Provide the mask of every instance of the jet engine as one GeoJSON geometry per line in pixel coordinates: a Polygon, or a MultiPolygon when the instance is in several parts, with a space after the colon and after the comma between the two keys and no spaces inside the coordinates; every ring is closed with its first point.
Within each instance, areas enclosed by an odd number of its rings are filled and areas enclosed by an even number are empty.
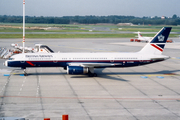
{"type": "Polygon", "coordinates": [[[67,66],[67,74],[87,74],[88,72],[88,68],[86,67],[72,66],[67,66]]]}

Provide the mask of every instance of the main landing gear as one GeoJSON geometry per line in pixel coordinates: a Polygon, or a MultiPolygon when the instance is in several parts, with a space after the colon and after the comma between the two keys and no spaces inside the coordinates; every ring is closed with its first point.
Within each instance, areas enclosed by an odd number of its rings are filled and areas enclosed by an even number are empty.
{"type": "Polygon", "coordinates": [[[97,77],[97,74],[95,73],[88,73],[88,76],[91,77],[97,77]]]}
{"type": "Polygon", "coordinates": [[[88,76],[91,77],[97,77],[97,75],[98,74],[94,73],[94,68],[89,68],[88,76]]]}

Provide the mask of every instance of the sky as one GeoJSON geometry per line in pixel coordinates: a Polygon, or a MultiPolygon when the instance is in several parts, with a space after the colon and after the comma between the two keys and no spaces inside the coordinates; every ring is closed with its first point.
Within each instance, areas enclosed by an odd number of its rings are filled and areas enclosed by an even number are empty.
{"type": "MultiPolygon", "coordinates": [[[[29,16],[51,16],[55,17],[70,16],[74,16],[78,15],[81,16],[92,15],[99,16],[118,15],[133,16],[140,17],[147,16],[145,17],[156,16],[160,17],[162,16],[171,17],[175,14],[180,17],[180,0],[26,0],[26,15],[29,16]]],[[[0,15],[9,15],[22,16],[23,14],[23,0],[0,0],[0,15]]]]}

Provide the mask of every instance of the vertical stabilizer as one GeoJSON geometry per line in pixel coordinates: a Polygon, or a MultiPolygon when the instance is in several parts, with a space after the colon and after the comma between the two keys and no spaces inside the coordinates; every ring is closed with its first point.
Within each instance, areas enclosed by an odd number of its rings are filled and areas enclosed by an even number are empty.
{"type": "Polygon", "coordinates": [[[145,45],[140,52],[141,53],[150,54],[154,54],[158,55],[162,54],[163,51],[167,40],[171,30],[171,27],[163,27],[153,38],[150,42],[145,45]]]}
{"type": "Polygon", "coordinates": [[[142,33],[138,31],[138,38],[144,37],[140,34],[142,33]]]}

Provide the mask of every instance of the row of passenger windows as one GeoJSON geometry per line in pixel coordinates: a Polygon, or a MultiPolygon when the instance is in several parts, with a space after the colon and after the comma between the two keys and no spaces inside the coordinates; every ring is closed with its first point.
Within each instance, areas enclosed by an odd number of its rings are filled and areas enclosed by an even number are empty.
{"type": "MultiPolygon", "coordinates": [[[[72,58],[74,60],[76,60],[79,59],[77,60],[82,59],[108,59],[106,58],[72,58]]],[[[67,60],[69,58],[62,58],[62,60],[67,60]]],[[[70,57],[69,59],[71,59],[70,57]]]]}
{"type": "Polygon", "coordinates": [[[29,60],[51,60],[51,58],[29,58],[29,60]]]}
{"type": "Polygon", "coordinates": [[[130,60],[134,59],[138,59],[136,58],[114,58],[117,59],[132,59],[130,60]]]}
{"type": "MultiPolygon", "coordinates": [[[[71,59],[76,60],[79,59],[77,60],[82,59],[101,59],[102,61],[102,59],[106,60],[108,58],[73,58],[71,59]]],[[[136,58],[113,58],[116,60],[124,59],[128,59],[132,60],[133,59],[138,59],[136,58]]],[[[62,58],[62,60],[67,60],[68,58],[62,58]]],[[[72,58],[69,58],[70,59],[72,58]]]]}

